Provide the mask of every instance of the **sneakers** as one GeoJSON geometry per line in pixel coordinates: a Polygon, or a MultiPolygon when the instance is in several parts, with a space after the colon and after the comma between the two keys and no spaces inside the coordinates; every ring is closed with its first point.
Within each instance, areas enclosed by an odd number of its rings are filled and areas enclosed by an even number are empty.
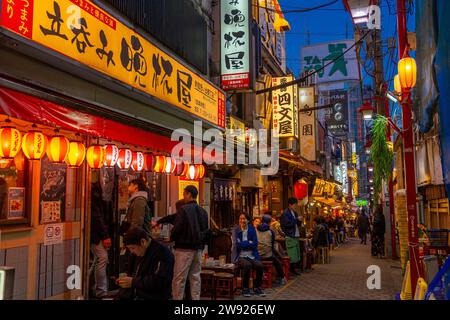
{"type": "Polygon", "coordinates": [[[254,294],[261,297],[265,297],[266,295],[262,289],[261,288],[258,288],[254,289],[254,294]]]}
{"type": "Polygon", "coordinates": [[[248,289],[243,289],[242,292],[242,296],[246,297],[250,297],[252,296],[250,290],[248,289]]]}

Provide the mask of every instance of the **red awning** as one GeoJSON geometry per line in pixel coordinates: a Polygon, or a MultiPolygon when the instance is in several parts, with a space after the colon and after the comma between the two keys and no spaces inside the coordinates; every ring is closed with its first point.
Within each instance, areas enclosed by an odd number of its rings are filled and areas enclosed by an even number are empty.
{"type": "Polygon", "coordinates": [[[174,145],[178,143],[167,137],[163,136],[138,128],[115,121],[69,108],[14,90],[0,86],[0,112],[9,116],[34,123],[51,126],[56,126],[62,129],[102,138],[108,139],[170,153],[174,145]]]}

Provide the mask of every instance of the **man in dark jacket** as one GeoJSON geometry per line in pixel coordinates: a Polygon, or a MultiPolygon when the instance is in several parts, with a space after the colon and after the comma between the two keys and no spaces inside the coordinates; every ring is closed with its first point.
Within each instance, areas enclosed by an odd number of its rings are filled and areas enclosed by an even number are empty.
{"type": "Polygon", "coordinates": [[[208,241],[207,237],[209,229],[208,222],[208,215],[205,210],[198,205],[196,200],[199,192],[195,186],[191,185],[185,188],[183,195],[185,203],[181,208],[180,211],[176,216],[171,234],[171,239],[174,243],[175,264],[172,285],[173,300],[183,300],[187,278],[189,278],[190,288],[192,300],[200,300],[201,282],[200,274],[201,272],[201,259],[204,246],[208,241]]]}
{"type": "Polygon", "coordinates": [[[286,236],[286,247],[288,254],[290,258],[290,272],[296,275],[299,275],[295,269],[295,265],[300,262],[301,258],[300,246],[299,239],[300,235],[300,231],[299,227],[302,223],[298,215],[294,210],[295,206],[298,202],[296,198],[288,198],[288,206],[282,214],[280,222],[282,230],[286,236]]]}
{"type": "Polygon", "coordinates": [[[368,217],[363,210],[359,216],[357,220],[357,224],[359,236],[361,240],[361,244],[362,244],[366,245],[367,239],[367,233],[369,229],[369,221],[368,217]]]}
{"type": "Polygon", "coordinates": [[[127,276],[119,278],[116,282],[121,288],[116,299],[147,300],[168,300],[171,296],[171,285],[173,274],[174,259],[173,255],[168,248],[151,238],[142,228],[132,227],[127,232],[124,237],[124,243],[132,255],[127,276]]]}
{"type": "Polygon", "coordinates": [[[107,250],[111,247],[111,240],[108,231],[108,227],[105,221],[105,219],[101,194],[101,188],[99,183],[93,183],[91,189],[91,250],[94,257],[94,261],[90,271],[95,271],[95,295],[98,299],[107,296],[108,291],[107,274],[108,254],[107,250]]]}

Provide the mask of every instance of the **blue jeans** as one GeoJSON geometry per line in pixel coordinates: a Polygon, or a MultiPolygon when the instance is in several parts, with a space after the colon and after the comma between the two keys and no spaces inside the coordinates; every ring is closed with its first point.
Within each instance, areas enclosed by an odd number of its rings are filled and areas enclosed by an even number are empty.
{"type": "Polygon", "coordinates": [[[94,261],[90,271],[95,270],[95,292],[97,297],[100,297],[106,295],[108,291],[107,276],[106,269],[108,262],[108,252],[104,247],[101,241],[98,245],[91,244],[91,250],[94,256],[94,261]]]}

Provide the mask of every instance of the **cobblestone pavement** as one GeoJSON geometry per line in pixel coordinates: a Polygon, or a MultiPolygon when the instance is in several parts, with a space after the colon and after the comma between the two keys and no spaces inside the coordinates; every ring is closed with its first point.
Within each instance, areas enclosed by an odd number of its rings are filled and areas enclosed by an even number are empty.
{"type": "Polygon", "coordinates": [[[336,249],[331,251],[330,264],[320,265],[314,265],[312,270],[305,272],[300,277],[291,278],[285,286],[272,289],[265,289],[267,296],[264,298],[255,297],[247,298],[238,295],[235,299],[242,300],[249,299],[288,300],[394,300],[396,292],[400,292],[402,283],[402,276],[399,262],[386,258],[382,259],[371,257],[370,252],[370,240],[366,246],[360,244],[358,239],[350,239],[347,243],[336,249]],[[370,275],[366,273],[369,265],[378,265],[381,270],[381,289],[368,290],[366,282],[370,275]]]}

